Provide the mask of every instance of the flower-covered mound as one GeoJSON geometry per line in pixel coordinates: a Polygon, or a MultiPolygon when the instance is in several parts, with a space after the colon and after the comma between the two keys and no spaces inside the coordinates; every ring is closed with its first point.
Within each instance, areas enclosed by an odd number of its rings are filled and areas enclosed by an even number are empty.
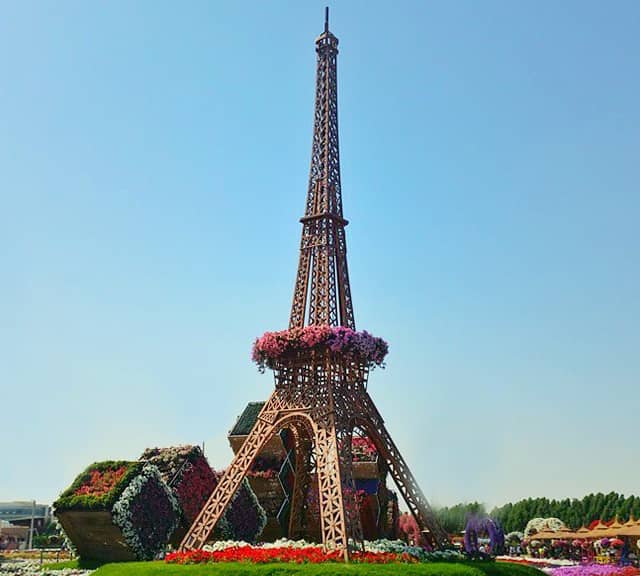
{"type": "Polygon", "coordinates": [[[180,506],[168,487],[163,481],[157,468],[151,465],[146,465],[140,474],[132,480],[113,507],[112,514],[112,522],[121,529],[123,537],[139,559],[150,560],[163,549],[179,522],[180,516],[180,506]]]}
{"type": "Polygon", "coordinates": [[[181,508],[186,529],[191,525],[211,494],[217,483],[216,475],[209,465],[200,447],[191,445],[162,448],[152,448],[145,450],[141,457],[141,461],[145,461],[157,467],[163,479],[171,489],[181,508]]]}
{"type": "MultiPolygon", "coordinates": [[[[242,541],[219,541],[201,550],[170,553],[165,558],[166,563],[189,564],[244,561],[255,563],[271,563],[275,562],[308,563],[340,562],[344,560],[342,551],[324,552],[321,546],[301,540],[295,541],[282,539],[272,543],[266,543],[260,546],[254,546],[242,541]]],[[[408,563],[436,561],[461,561],[465,557],[454,551],[436,552],[428,552],[422,548],[407,545],[401,541],[379,540],[371,542],[365,541],[364,550],[352,553],[352,561],[367,563],[384,563],[401,562],[408,563]]]]}
{"type": "Polygon", "coordinates": [[[303,328],[295,328],[274,332],[267,332],[255,341],[252,352],[252,359],[262,371],[267,367],[274,368],[280,361],[301,353],[312,352],[324,352],[328,351],[335,354],[340,354],[343,358],[364,364],[371,368],[384,365],[384,360],[388,352],[388,343],[381,338],[375,337],[365,331],[358,332],[344,326],[311,325],[303,328]]]}
{"type": "Polygon", "coordinates": [[[150,559],[163,550],[180,520],[181,511],[177,501],[155,466],[138,462],[111,461],[92,464],[82,473],[54,504],[55,514],[64,528],[75,527],[70,533],[74,539],[73,544],[83,559],[121,560],[131,556],[141,559],[150,559]]]}
{"type": "MultiPolygon", "coordinates": [[[[223,475],[223,471],[217,472],[212,469],[199,446],[186,445],[174,447],[146,449],[140,460],[152,464],[158,468],[163,479],[170,488],[180,507],[182,514],[182,529],[175,532],[172,544],[177,545],[199,513],[223,475]]],[[[258,537],[266,523],[266,515],[248,482],[244,480],[216,527],[215,536],[226,539],[232,538],[253,541],[258,537]]]]}

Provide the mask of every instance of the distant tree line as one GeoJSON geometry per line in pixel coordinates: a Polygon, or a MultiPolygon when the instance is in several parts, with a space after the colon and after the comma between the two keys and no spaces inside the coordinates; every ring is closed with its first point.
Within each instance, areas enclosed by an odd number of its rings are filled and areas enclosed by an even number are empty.
{"type": "MultiPolygon", "coordinates": [[[[626,522],[632,514],[635,519],[640,519],[640,496],[626,496],[613,492],[606,494],[600,493],[588,495],[581,499],[551,500],[547,498],[530,498],[495,508],[490,512],[490,516],[500,521],[505,533],[516,531],[523,531],[528,521],[537,517],[557,517],[574,530],[599,519],[607,521],[617,518],[622,522],[626,522]]],[[[475,502],[437,509],[436,513],[443,528],[450,533],[460,532],[464,529],[468,515],[486,515],[486,510],[483,504],[475,502]]]]}
{"type": "Polygon", "coordinates": [[[468,517],[476,515],[481,516],[486,515],[486,510],[484,504],[476,502],[466,503],[457,504],[451,507],[446,507],[440,508],[435,511],[438,519],[444,530],[451,534],[460,532],[464,530],[468,517]]]}

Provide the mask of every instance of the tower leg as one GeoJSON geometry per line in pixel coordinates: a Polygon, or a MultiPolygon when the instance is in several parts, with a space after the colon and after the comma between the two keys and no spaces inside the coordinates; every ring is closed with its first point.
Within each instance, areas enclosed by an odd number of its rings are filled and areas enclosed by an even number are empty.
{"type": "Polygon", "coordinates": [[[422,530],[425,537],[433,545],[438,548],[449,543],[448,536],[439,523],[432,509],[405,461],[386,428],[383,419],[366,391],[363,396],[363,402],[368,422],[367,431],[376,444],[388,467],[390,473],[411,512],[422,530]]]}
{"type": "Polygon", "coordinates": [[[317,422],[316,439],[316,447],[320,518],[323,545],[326,550],[343,549],[345,556],[348,560],[348,537],[342,489],[339,453],[334,414],[330,412],[324,416],[317,422]]]}
{"type": "MultiPolygon", "coordinates": [[[[181,551],[201,548],[206,542],[233,496],[236,492],[255,458],[266,442],[274,433],[274,425],[259,418],[253,428],[203,508],[191,526],[181,543],[180,547],[181,551]]],[[[270,402],[266,402],[265,409],[269,406],[270,402]]]]}
{"type": "Polygon", "coordinates": [[[347,425],[338,432],[338,445],[340,458],[342,491],[347,525],[347,533],[353,544],[353,547],[363,550],[364,542],[358,497],[355,482],[353,478],[352,453],[352,446],[353,428],[347,425]]]}
{"type": "Polygon", "coordinates": [[[304,538],[304,533],[306,521],[306,510],[305,505],[310,483],[310,476],[312,467],[313,445],[311,438],[304,428],[300,427],[295,430],[295,476],[293,493],[292,498],[288,538],[293,539],[304,538]]]}

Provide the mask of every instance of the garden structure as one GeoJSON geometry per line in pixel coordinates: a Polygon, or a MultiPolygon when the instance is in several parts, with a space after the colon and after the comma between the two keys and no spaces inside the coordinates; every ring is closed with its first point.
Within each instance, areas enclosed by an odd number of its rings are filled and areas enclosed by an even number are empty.
{"type": "Polygon", "coordinates": [[[305,213],[301,220],[303,226],[298,269],[288,330],[267,333],[256,341],[252,355],[260,367],[273,369],[275,379],[275,389],[261,410],[252,428],[218,485],[181,542],[182,551],[201,548],[210,536],[261,450],[282,429],[290,430],[295,448],[288,534],[292,539],[304,533],[308,497],[312,475],[317,478],[321,536],[325,550],[340,550],[348,559],[352,542],[356,547],[362,544],[363,536],[352,470],[352,438],[355,430],[362,430],[373,442],[428,543],[435,548],[445,545],[448,539],[388,431],[367,390],[368,371],[383,362],[387,351],[386,341],[356,330],[347,264],[345,230],[347,222],[343,217],[339,154],[337,105],[337,66],[338,40],[329,30],[327,9],[324,30],[316,41],[317,69],[314,125],[311,166],[305,213]]]}
{"type": "Polygon", "coordinates": [[[109,461],[94,463],[78,476],[68,489],[64,491],[54,504],[55,515],[80,556],[84,560],[114,561],[145,560],[152,559],[163,550],[180,521],[180,507],[171,490],[162,478],[157,467],[144,462],[109,461]]]}

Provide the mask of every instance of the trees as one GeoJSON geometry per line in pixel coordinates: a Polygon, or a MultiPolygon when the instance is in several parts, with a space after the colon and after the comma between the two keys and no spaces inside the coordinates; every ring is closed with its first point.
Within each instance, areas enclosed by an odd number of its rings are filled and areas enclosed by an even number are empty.
{"type": "MultiPolygon", "coordinates": [[[[600,493],[587,495],[581,499],[551,500],[547,498],[527,498],[514,503],[508,503],[492,510],[490,516],[499,521],[505,532],[523,531],[528,521],[537,517],[558,517],[569,527],[575,530],[596,520],[609,521],[617,517],[619,521],[626,522],[630,516],[640,520],[640,496],[626,496],[615,492],[605,494],[600,493]]],[[[457,504],[453,506],[440,508],[436,512],[439,522],[449,534],[458,533],[464,530],[467,518],[471,515],[484,516],[486,512],[484,505],[477,502],[457,504]]]]}
{"type": "Polygon", "coordinates": [[[581,499],[550,500],[546,498],[525,499],[515,503],[509,503],[493,509],[491,515],[501,522],[505,532],[522,531],[530,519],[537,517],[556,517],[562,519],[571,529],[577,529],[583,525],[587,525],[596,520],[608,521],[617,517],[622,522],[627,521],[632,514],[636,519],[640,519],[640,496],[626,496],[613,492],[606,494],[599,493],[587,495],[581,499]]]}
{"type": "Polygon", "coordinates": [[[482,516],[486,515],[486,510],[484,504],[477,502],[465,503],[457,504],[451,507],[440,508],[436,512],[437,517],[444,530],[451,534],[462,532],[464,529],[467,521],[470,516],[482,516]]]}

